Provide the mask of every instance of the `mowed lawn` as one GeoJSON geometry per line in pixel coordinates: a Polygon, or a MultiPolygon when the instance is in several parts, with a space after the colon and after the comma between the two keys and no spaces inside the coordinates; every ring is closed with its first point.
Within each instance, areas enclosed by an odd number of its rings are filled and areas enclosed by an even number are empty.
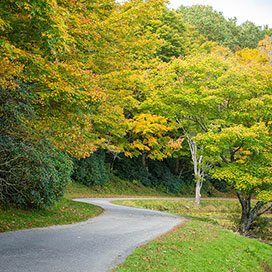
{"type": "MultiPolygon", "coordinates": [[[[262,271],[272,271],[272,246],[264,243],[256,239],[251,239],[240,235],[234,231],[237,227],[235,221],[239,211],[238,204],[236,201],[228,200],[224,201],[220,200],[203,200],[199,209],[194,206],[192,200],[126,200],[117,202],[130,206],[146,208],[163,211],[186,216],[189,220],[162,237],[160,237],[149,243],[136,249],[115,271],[173,271],[204,272],[209,271],[213,272],[218,271],[245,271],[249,272],[262,271]]],[[[268,243],[271,236],[271,225],[262,236],[268,243]]],[[[272,216],[268,215],[265,221],[271,222],[272,216]]],[[[260,228],[255,235],[259,235],[260,228]]]]}

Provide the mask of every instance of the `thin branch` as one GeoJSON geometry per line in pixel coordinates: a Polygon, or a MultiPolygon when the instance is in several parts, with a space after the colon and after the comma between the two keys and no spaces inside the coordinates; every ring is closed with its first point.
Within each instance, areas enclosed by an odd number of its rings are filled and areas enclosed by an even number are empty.
{"type": "Polygon", "coordinates": [[[220,156],[225,163],[229,163],[229,162],[224,155],[220,155],[220,156]]]}
{"type": "Polygon", "coordinates": [[[259,216],[263,214],[271,209],[272,209],[272,202],[268,207],[261,212],[256,215],[259,216]]]}
{"type": "Polygon", "coordinates": [[[241,149],[244,143],[244,141],[242,141],[241,145],[233,151],[235,153],[241,149]]]}

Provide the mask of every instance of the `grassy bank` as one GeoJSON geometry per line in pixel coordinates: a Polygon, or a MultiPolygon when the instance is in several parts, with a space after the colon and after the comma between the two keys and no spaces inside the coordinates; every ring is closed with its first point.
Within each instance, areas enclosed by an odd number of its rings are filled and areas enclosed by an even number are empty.
{"type": "Polygon", "coordinates": [[[67,188],[64,198],[53,207],[48,210],[44,210],[28,209],[28,210],[11,207],[0,207],[0,232],[24,229],[39,227],[44,227],[54,225],[69,224],[86,220],[95,216],[102,212],[102,209],[91,204],[75,202],[71,200],[77,198],[95,197],[102,196],[106,197],[113,196],[172,196],[163,190],[157,190],[143,186],[141,183],[124,181],[113,176],[110,181],[105,186],[96,186],[88,187],[78,183],[72,182],[67,188]]]}
{"type": "MultiPolygon", "coordinates": [[[[127,258],[125,262],[118,267],[115,271],[186,271],[191,272],[212,271],[237,271],[241,272],[245,271],[249,272],[254,271],[272,271],[272,247],[257,240],[241,236],[235,232],[237,229],[237,221],[239,217],[239,206],[237,201],[229,200],[202,200],[199,208],[195,207],[192,200],[126,200],[115,202],[129,206],[147,208],[185,216],[191,220],[167,234],[135,250],[132,255],[127,258]]],[[[263,220],[271,224],[266,228],[256,226],[253,235],[268,242],[271,242],[272,235],[271,223],[272,215],[267,215],[263,220]]]]}
{"type": "Polygon", "coordinates": [[[16,230],[32,228],[37,227],[42,227],[54,225],[67,224],[83,221],[98,215],[102,212],[102,209],[96,206],[85,203],[74,202],[70,200],[64,199],[61,201],[56,203],[55,207],[48,210],[38,210],[34,209],[26,210],[14,208],[8,208],[0,207],[0,232],[16,230]]]}
{"type": "Polygon", "coordinates": [[[166,196],[164,197],[171,196],[176,196],[168,192],[164,189],[160,189],[147,187],[143,185],[137,181],[128,181],[122,180],[115,176],[111,176],[110,180],[106,184],[102,186],[98,185],[89,187],[83,185],[79,183],[74,182],[67,186],[65,197],[69,199],[77,198],[94,197],[101,197],[118,196],[122,197],[123,196],[166,196]]]}
{"type": "Polygon", "coordinates": [[[230,271],[243,272],[272,271],[272,260],[271,247],[258,241],[243,237],[208,223],[194,220],[185,223],[179,228],[173,231],[169,234],[161,237],[143,246],[136,249],[114,272],[145,271],[150,271],[163,272],[167,271],[192,272],[215,272],[230,271]]]}

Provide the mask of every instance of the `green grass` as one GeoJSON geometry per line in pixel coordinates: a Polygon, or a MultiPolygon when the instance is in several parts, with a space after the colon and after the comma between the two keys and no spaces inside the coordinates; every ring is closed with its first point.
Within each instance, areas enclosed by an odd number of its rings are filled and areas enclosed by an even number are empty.
{"type": "Polygon", "coordinates": [[[208,223],[193,220],[186,223],[172,233],[161,237],[151,242],[144,246],[137,248],[125,261],[114,270],[115,272],[144,271],[151,271],[162,272],[169,271],[204,272],[209,272],[236,271],[243,272],[272,271],[272,260],[271,247],[258,241],[243,237],[208,223]]]}
{"type": "MultiPolygon", "coordinates": [[[[116,201],[116,203],[133,207],[140,207],[148,209],[152,209],[164,212],[172,213],[178,215],[184,216],[188,218],[210,223],[216,225],[220,226],[231,231],[236,232],[238,231],[238,226],[240,214],[241,210],[238,201],[234,200],[216,200],[212,199],[208,200],[201,200],[200,207],[196,207],[193,202],[193,200],[179,199],[174,200],[132,200],[116,201]]],[[[267,213],[257,220],[254,226],[254,229],[248,235],[254,238],[260,239],[268,243],[272,243],[272,214],[267,213]]]]}
{"type": "Polygon", "coordinates": [[[16,230],[32,228],[37,227],[42,227],[54,225],[67,224],[83,221],[98,215],[104,210],[96,206],[90,204],[84,203],[74,202],[70,200],[64,199],[61,202],[57,202],[55,207],[48,210],[34,210],[36,209],[26,210],[14,208],[8,208],[0,207],[0,232],[16,230]]]}
{"type": "MultiPolygon", "coordinates": [[[[127,271],[182,271],[195,272],[237,271],[241,272],[246,271],[250,272],[261,271],[272,271],[272,247],[257,240],[241,236],[235,232],[237,229],[237,221],[240,209],[237,201],[229,200],[202,200],[199,208],[194,205],[192,200],[131,200],[115,201],[114,203],[135,207],[140,207],[162,211],[184,216],[191,220],[183,224],[169,233],[147,244],[136,249],[114,272],[127,271]]],[[[272,232],[271,223],[272,219],[272,215],[266,215],[266,220],[271,222],[269,226],[263,233],[264,228],[259,229],[263,231],[258,232],[258,227],[255,228],[254,236],[271,243],[272,232]]]]}
{"type": "Polygon", "coordinates": [[[105,185],[101,186],[98,185],[89,187],[83,185],[79,183],[74,182],[67,186],[65,197],[69,199],[77,198],[92,197],[108,197],[113,196],[111,197],[134,196],[163,196],[167,197],[172,196],[176,196],[166,191],[167,190],[146,187],[137,181],[126,181],[122,180],[115,176],[111,176],[109,181],[105,185]]]}

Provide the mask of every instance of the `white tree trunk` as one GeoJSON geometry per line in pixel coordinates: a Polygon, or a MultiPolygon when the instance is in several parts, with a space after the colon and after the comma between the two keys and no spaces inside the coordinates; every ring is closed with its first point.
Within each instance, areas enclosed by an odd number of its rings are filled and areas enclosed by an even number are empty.
{"type": "Polygon", "coordinates": [[[200,205],[201,193],[200,193],[202,185],[202,182],[198,181],[196,181],[196,185],[195,196],[195,205],[199,206],[200,205]]]}
{"type": "MultiPolygon", "coordinates": [[[[194,168],[194,174],[196,183],[195,198],[195,203],[198,207],[199,206],[201,197],[201,193],[200,193],[202,186],[204,175],[204,169],[202,168],[203,160],[203,155],[200,155],[198,158],[197,145],[196,143],[187,133],[186,138],[187,136],[187,141],[189,145],[194,168]]],[[[201,151],[203,148],[204,147],[201,147],[201,151]]]]}
{"type": "Polygon", "coordinates": [[[190,136],[183,127],[181,123],[177,117],[176,120],[179,124],[183,130],[187,139],[188,144],[189,146],[192,159],[194,168],[194,174],[196,183],[195,198],[195,203],[198,207],[199,206],[201,197],[201,190],[205,174],[205,171],[208,169],[205,167],[209,167],[209,165],[204,163],[203,160],[203,146],[201,146],[200,151],[200,155],[198,154],[197,145],[195,141],[190,136]]]}

